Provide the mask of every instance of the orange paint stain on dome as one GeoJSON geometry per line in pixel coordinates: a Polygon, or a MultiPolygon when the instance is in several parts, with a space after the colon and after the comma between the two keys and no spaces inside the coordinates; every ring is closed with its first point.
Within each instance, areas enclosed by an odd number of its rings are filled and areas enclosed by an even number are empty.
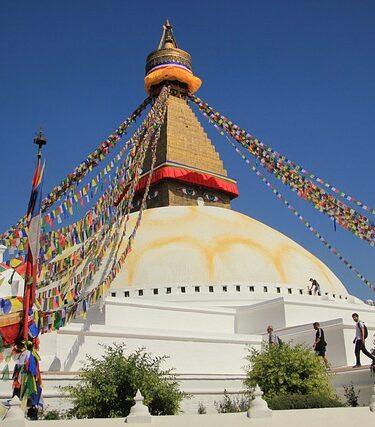
{"type": "Polygon", "coordinates": [[[151,241],[141,248],[137,250],[133,250],[130,259],[128,259],[128,262],[125,267],[127,271],[128,285],[130,286],[134,285],[134,276],[138,267],[139,262],[143,259],[145,259],[146,255],[154,251],[159,251],[164,248],[168,246],[172,246],[178,244],[182,244],[188,248],[191,247],[201,252],[202,258],[206,258],[206,248],[204,244],[198,238],[194,238],[187,234],[180,234],[182,235],[161,238],[151,241]]]}
{"type": "MultiPolygon", "coordinates": [[[[146,289],[169,285],[190,284],[199,283],[203,285],[220,285],[228,283],[265,283],[281,285],[292,285],[300,288],[308,285],[308,279],[313,276],[320,282],[322,289],[337,294],[346,293],[345,288],[336,276],[315,256],[279,232],[258,221],[231,210],[205,206],[180,206],[178,207],[165,207],[146,210],[137,237],[125,263],[123,271],[117,279],[115,286],[122,288],[138,286],[146,289]]],[[[127,235],[132,232],[136,217],[133,213],[127,227],[127,235]]],[[[121,243],[120,254],[125,248],[127,238],[121,243]]]]}
{"type": "MultiPolygon", "coordinates": [[[[306,259],[313,265],[315,269],[317,269],[326,280],[324,284],[326,288],[327,284],[335,293],[334,287],[334,283],[332,282],[332,278],[329,274],[329,271],[323,263],[317,258],[312,254],[305,250],[302,251],[297,248],[291,245],[283,244],[279,247],[276,255],[281,266],[286,263],[285,259],[289,253],[293,257],[298,256],[306,259]]],[[[307,286],[310,275],[306,271],[306,282],[307,286]]]]}
{"type": "MultiPolygon", "coordinates": [[[[262,245],[260,243],[248,238],[240,237],[236,235],[235,236],[231,235],[232,236],[219,236],[215,241],[215,245],[211,249],[209,253],[210,261],[210,271],[214,272],[213,271],[213,262],[214,258],[221,254],[229,253],[235,245],[242,245],[247,247],[254,251],[261,256],[264,260],[268,260],[272,265],[275,269],[279,275],[281,281],[286,279],[286,276],[283,267],[277,263],[277,258],[270,253],[269,249],[262,245]]],[[[216,277],[212,277],[212,280],[218,279],[216,277]]]]}

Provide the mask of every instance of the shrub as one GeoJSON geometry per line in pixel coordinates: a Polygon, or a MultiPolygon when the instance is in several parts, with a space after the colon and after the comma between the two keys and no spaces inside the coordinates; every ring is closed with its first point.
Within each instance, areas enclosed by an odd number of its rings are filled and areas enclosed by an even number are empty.
{"type": "Polygon", "coordinates": [[[207,410],[205,406],[202,402],[199,402],[198,409],[198,414],[207,414],[207,410]]]}
{"type": "Polygon", "coordinates": [[[305,395],[297,394],[287,394],[285,395],[281,395],[266,399],[270,409],[276,410],[299,409],[319,408],[338,407],[342,407],[345,405],[336,397],[330,397],[318,395],[313,395],[309,394],[305,395]]]}
{"type": "Polygon", "coordinates": [[[62,418],[58,410],[52,410],[46,411],[48,410],[44,410],[39,414],[38,418],[42,420],[58,420],[62,419],[62,418]]]}
{"type": "Polygon", "coordinates": [[[346,406],[355,407],[359,406],[358,400],[360,391],[358,391],[358,393],[355,392],[353,383],[352,383],[348,386],[344,386],[344,395],[346,399],[346,406]]]}
{"type": "Polygon", "coordinates": [[[251,398],[246,396],[236,396],[230,397],[227,391],[224,389],[224,396],[223,400],[218,402],[214,402],[215,407],[218,413],[231,413],[244,412],[248,410],[250,404],[251,398]]]}
{"type": "Polygon", "coordinates": [[[336,397],[330,381],[329,376],[319,357],[311,349],[304,345],[297,345],[293,347],[289,344],[285,343],[281,346],[271,346],[267,344],[263,345],[260,351],[250,348],[247,358],[250,364],[246,369],[247,373],[245,381],[245,385],[250,389],[254,388],[257,383],[267,397],[273,397],[277,395],[293,394],[312,395],[321,395],[329,397],[336,397]]]}
{"type": "Polygon", "coordinates": [[[53,409],[49,411],[48,406],[38,413],[38,419],[41,420],[60,420],[71,419],[72,415],[69,410],[65,411],[61,411],[53,409]]]}
{"type": "Polygon", "coordinates": [[[110,346],[104,346],[104,355],[99,359],[87,355],[88,362],[84,365],[78,385],[63,387],[72,401],[73,407],[69,412],[75,418],[99,418],[126,417],[134,403],[134,397],[138,388],[144,397],[144,404],[147,405],[152,415],[172,415],[178,413],[182,399],[185,395],[179,389],[179,385],[171,369],[163,371],[160,367],[167,357],[155,357],[148,353],[142,348],[125,357],[125,344],[114,344],[110,346]]]}

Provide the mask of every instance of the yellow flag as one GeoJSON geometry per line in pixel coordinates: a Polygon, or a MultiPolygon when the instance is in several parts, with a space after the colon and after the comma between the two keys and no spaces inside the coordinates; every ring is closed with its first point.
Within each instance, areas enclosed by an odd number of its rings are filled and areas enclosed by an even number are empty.
{"type": "Polygon", "coordinates": [[[22,261],[16,258],[13,258],[10,262],[10,267],[14,269],[18,267],[22,264],[22,261]]]}

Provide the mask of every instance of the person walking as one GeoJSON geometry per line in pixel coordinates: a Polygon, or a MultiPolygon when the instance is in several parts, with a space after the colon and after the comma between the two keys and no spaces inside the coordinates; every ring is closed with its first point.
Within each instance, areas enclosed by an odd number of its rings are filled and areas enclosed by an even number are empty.
{"type": "Polygon", "coordinates": [[[360,356],[361,351],[368,357],[372,360],[372,366],[375,365],[375,357],[367,350],[365,346],[366,332],[366,328],[363,321],[359,320],[359,316],[358,313],[353,313],[352,318],[356,324],[356,334],[352,344],[355,344],[355,349],[356,363],[353,368],[361,367],[360,356]]]}
{"type": "Polygon", "coordinates": [[[320,285],[317,281],[316,279],[310,278],[309,281],[311,282],[311,286],[309,290],[310,292],[310,294],[316,295],[317,293],[320,294],[320,285]]]}
{"type": "Polygon", "coordinates": [[[316,332],[315,339],[313,346],[314,349],[317,355],[321,356],[323,360],[326,367],[328,367],[329,366],[328,361],[325,355],[327,343],[326,343],[323,330],[320,326],[319,322],[314,322],[313,324],[313,328],[314,328],[316,332]]]}
{"type": "Polygon", "coordinates": [[[279,338],[274,332],[272,324],[271,326],[270,324],[267,328],[268,337],[268,341],[269,345],[281,345],[279,344],[281,343],[279,338]]]}

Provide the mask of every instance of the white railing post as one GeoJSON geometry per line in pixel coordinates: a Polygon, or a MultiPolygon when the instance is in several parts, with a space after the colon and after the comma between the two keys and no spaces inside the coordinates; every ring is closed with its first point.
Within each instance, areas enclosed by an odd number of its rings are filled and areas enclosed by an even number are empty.
{"type": "Polygon", "coordinates": [[[144,398],[140,392],[138,388],[135,398],[135,403],[132,407],[128,416],[125,420],[126,423],[141,423],[148,424],[152,422],[152,416],[150,415],[148,407],[145,405],[143,403],[144,398]]]}
{"type": "Polygon", "coordinates": [[[371,412],[375,412],[375,384],[373,387],[373,393],[371,397],[370,402],[369,408],[371,412]]]}
{"type": "Polygon", "coordinates": [[[262,418],[271,417],[272,415],[272,410],[268,408],[268,404],[267,403],[262,397],[263,393],[257,384],[254,391],[254,395],[255,399],[250,402],[250,406],[247,412],[247,417],[252,418],[262,418]]]}
{"type": "Polygon", "coordinates": [[[10,408],[6,414],[5,418],[2,422],[2,424],[6,425],[8,427],[22,427],[26,426],[27,420],[26,420],[24,411],[22,411],[21,407],[21,403],[18,397],[14,396],[10,402],[10,408]]]}
{"type": "Polygon", "coordinates": [[[3,245],[0,245],[0,262],[3,262],[3,255],[4,253],[7,249],[7,247],[3,245]]]}

